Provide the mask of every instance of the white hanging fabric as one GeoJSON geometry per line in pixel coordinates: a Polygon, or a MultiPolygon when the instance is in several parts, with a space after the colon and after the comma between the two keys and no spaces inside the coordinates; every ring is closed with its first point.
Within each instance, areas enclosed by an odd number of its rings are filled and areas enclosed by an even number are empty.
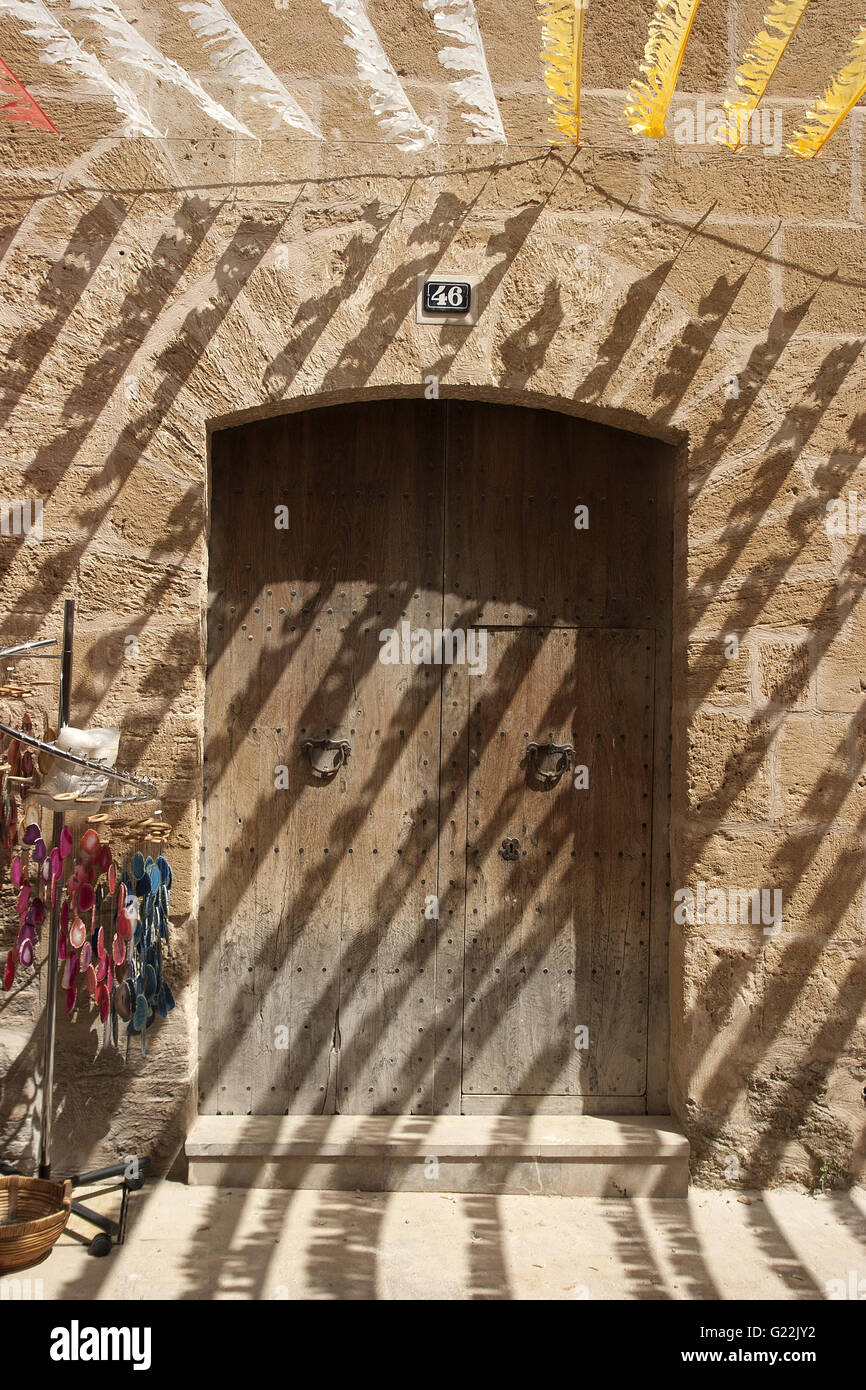
{"type": "Polygon", "coordinates": [[[111,77],[97,58],[82,47],[69,31],[54,18],[42,0],[0,0],[0,13],[7,13],[25,22],[27,36],[36,40],[43,46],[39,61],[52,65],[66,68],[102,94],[110,96],[123,119],[123,134],[129,137],[142,136],[162,139],[165,135],[157,129],[149,113],[126,84],[111,77]]]}
{"type": "Polygon", "coordinates": [[[472,125],[473,133],[467,137],[468,143],[507,143],[504,127],[494,92],[473,0],[423,0],[424,8],[431,13],[436,30],[454,41],[454,46],[441,48],[438,61],[448,70],[468,74],[453,83],[458,100],[471,109],[461,113],[463,119],[472,125]]]}
{"type": "Polygon", "coordinates": [[[369,91],[369,104],[381,128],[400,150],[407,153],[420,153],[434,142],[434,130],[422,121],[415,111],[397,75],[386,54],[362,0],[323,0],[331,14],[349,30],[343,41],[355,53],[358,75],[369,91]]]}
{"type": "Polygon", "coordinates": [[[321,139],[321,133],[258,52],[220,0],[194,0],[194,3],[181,3],[178,8],[187,15],[192,30],[210,52],[210,60],[213,66],[222,68],[249,91],[250,99],[273,114],[270,130],[276,130],[285,125],[321,139]]]}

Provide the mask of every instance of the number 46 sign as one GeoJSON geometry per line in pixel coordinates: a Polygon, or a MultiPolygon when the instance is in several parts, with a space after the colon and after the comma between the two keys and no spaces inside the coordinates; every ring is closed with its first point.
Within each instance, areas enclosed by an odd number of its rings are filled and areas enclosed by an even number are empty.
{"type": "Polygon", "coordinates": [[[471,325],[477,321],[477,288],[479,277],[473,274],[454,274],[443,272],[436,275],[423,274],[419,276],[416,315],[416,322],[431,324],[456,323],[471,325]]]}
{"type": "Polygon", "coordinates": [[[424,309],[428,312],[444,313],[451,312],[464,314],[469,311],[471,304],[471,287],[466,281],[427,280],[424,287],[424,309]]]}

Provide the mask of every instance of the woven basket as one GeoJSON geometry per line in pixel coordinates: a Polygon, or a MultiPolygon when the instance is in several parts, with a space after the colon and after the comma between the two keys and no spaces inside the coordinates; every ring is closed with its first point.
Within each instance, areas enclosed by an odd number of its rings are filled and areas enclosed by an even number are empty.
{"type": "Polygon", "coordinates": [[[71,1184],[69,1179],[62,1184],[46,1180],[16,1176],[0,1177],[0,1273],[23,1269],[38,1262],[48,1253],[66,1225],[71,1211],[71,1184]]]}

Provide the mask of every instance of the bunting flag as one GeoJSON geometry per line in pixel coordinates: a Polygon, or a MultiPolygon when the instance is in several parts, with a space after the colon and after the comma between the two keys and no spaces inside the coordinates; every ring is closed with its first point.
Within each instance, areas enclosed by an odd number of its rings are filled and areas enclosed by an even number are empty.
{"type": "Polygon", "coordinates": [[[330,13],[344,25],[348,32],[343,41],[355,54],[358,75],[369,91],[369,104],[380,126],[400,150],[407,153],[418,153],[429,147],[435,138],[432,128],[424,124],[413,108],[368,16],[363,0],[323,0],[330,13]]]}
{"type": "Polygon", "coordinates": [[[635,133],[655,140],[666,136],[665,119],[675,91],[687,44],[700,0],[657,0],[640,71],[647,79],[634,78],[630,90],[631,102],[624,110],[624,123],[635,133]]]}
{"type": "Polygon", "coordinates": [[[321,133],[258,52],[220,0],[197,0],[197,3],[181,3],[178,8],[188,16],[191,28],[209,50],[211,63],[226,70],[240,85],[247,88],[252,101],[273,113],[270,129],[277,130],[283,124],[320,139],[321,133]]]}
{"type": "Polygon", "coordinates": [[[748,136],[748,125],[774,74],[783,55],[811,0],[775,0],[763,21],[764,28],[754,36],[735,75],[736,84],[742,91],[743,95],[724,102],[729,124],[715,134],[716,140],[736,151],[748,136]]]}
{"type": "Polygon", "coordinates": [[[77,41],[54,17],[40,0],[0,0],[0,11],[24,21],[26,34],[44,46],[39,61],[52,65],[66,68],[102,95],[110,96],[118,112],[123,118],[123,134],[132,137],[164,138],[162,134],[155,126],[149,114],[132,91],[123,83],[112,78],[95,56],[85,50],[77,41]]]}
{"type": "Polygon", "coordinates": [[[200,84],[178,64],[154,48],[125,17],[111,0],[69,0],[70,9],[79,11],[100,28],[113,58],[133,71],[143,73],[179,88],[187,94],[204,114],[216,123],[237,134],[255,139],[253,132],[210,96],[200,84]]]}
{"type": "Polygon", "coordinates": [[[806,114],[809,124],[803,131],[797,132],[788,147],[801,157],[813,157],[817,155],[855,105],[866,96],[866,24],[863,24],[854,40],[845,65],[822,96],[817,99],[814,110],[808,110],[806,114]]]}
{"type": "Polygon", "coordinates": [[[545,66],[545,84],[549,94],[547,100],[551,109],[549,118],[557,136],[549,142],[554,145],[579,144],[581,123],[580,110],[580,93],[584,32],[589,0],[538,0],[542,30],[541,58],[545,66]]]}
{"type": "Polygon", "coordinates": [[[493,88],[473,0],[423,0],[424,8],[430,12],[437,30],[454,41],[456,46],[442,48],[439,52],[439,61],[445,69],[468,74],[453,84],[458,99],[471,110],[461,113],[463,119],[472,125],[473,133],[467,137],[467,143],[508,143],[493,88]]]}
{"type": "Polygon", "coordinates": [[[0,116],[9,121],[26,123],[39,129],[50,130],[59,135],[59,132],[46,114],[5,62],[0,57],[0,102],[4,97],[10,99],[0,104],[0,116]]]}

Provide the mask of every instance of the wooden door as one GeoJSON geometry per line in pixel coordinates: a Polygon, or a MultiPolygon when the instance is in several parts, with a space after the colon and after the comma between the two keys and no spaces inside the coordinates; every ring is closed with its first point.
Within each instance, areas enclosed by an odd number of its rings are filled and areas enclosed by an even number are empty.
{"type": "Polygon", "coordinates": [[[441,621],[443,443],[441,414],[421,414],[413,403],[396,403],[306,412],[215,438],[213,450],[213,491],[220,509],[212,526],[205,782],[204,873],[201,919],[201,1103],[206,1113],[363,1113],[431,1110],[432,999],[430,989],[434,943],[423,929],[424,892],[436,893],[440,671],[381,664],[380,631],[441,621]],[[349,743],[349,760],[331,779],[316,778],[303,745],[320,739],[349,743]]]}
{"type": "Polygon", "coordinates": [[[477,627],[487,633],[487,672],[473,676],[459,667],[445,675],[442,778],[443,824],[467,844],[465,871],[450,890],[465,901],[465,987],[461,1108],[465,1111],[657,1113],[667,1111],[667,966],[672,524],[672,469],[662,445],[551,412],[453,401],[448,409],[444,589],[446,623],[455,628],[477,627]],[[590,769],[585,791],[566,778],[547,789],[533,783],[521,748],[551,739],[575,747],[576,763],[590,769]],[[501,860],[502,839],[520,840],[520,860],[501,860]]]}
{"type": "Polygon", "coordinates": [[[216,434],[213,449],[200,996],[200,1108],[206,1113],[450,1113],[483,1109],[663,1110],[666,1054],[665,848],[670,626],[670,506],[667,461],[659,445],[547,412],[470,403],[402,401],[313,410],[216,434]],[[589,788],[575,789],[573,775],[539,787],[525,761],[526,744],[550,739],[574,745],[576,762],[589,769],[589,788]],[[485,661],[472,668],[458,642],[443,641],[444,662],[408,659],[400,634],[445,629],[484,641],[485,661]],[[348,760],[330,778],[315,777],[305,744],[322,738],[349,746],[348,760]],[[387,632],[396,634],[399,660],[382,660],[387,632]],[[499,857],[506,837],[521,842],[517,861],[499,857]],[[578,505],[589,507],[589,530],[575,528],[578,505]]]}

